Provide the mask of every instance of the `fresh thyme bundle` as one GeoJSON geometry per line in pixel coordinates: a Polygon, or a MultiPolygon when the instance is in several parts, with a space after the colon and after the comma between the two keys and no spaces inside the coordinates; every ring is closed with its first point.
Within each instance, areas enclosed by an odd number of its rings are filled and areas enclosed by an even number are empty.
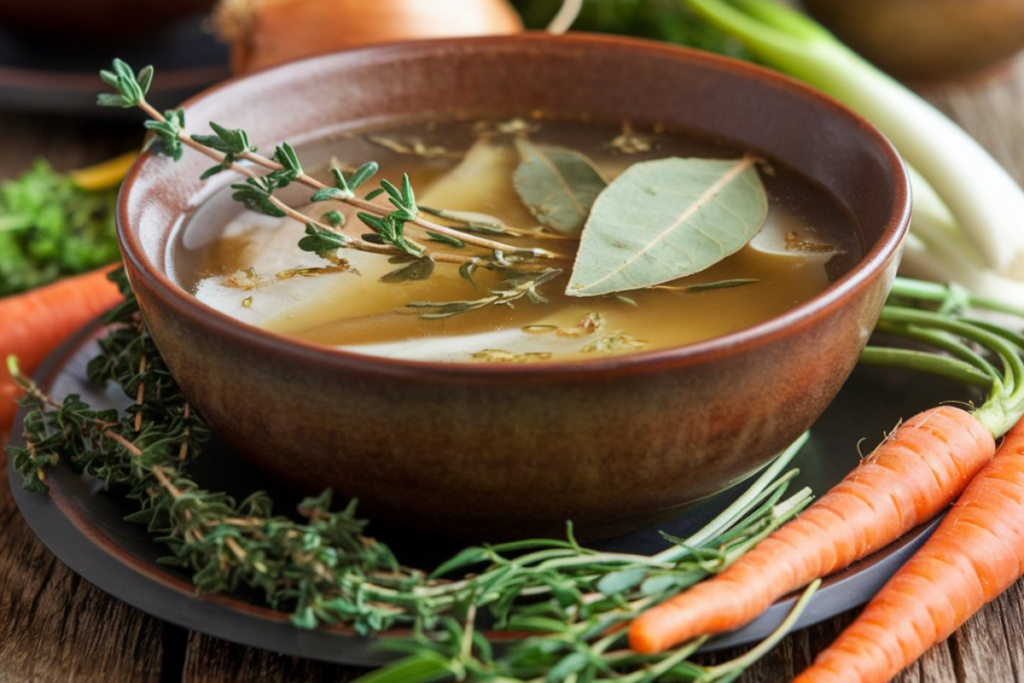
{"type": "MultiPolygon", "coordinates": [[[[189,477],[188,466],[199,454],[210,433],[170,376],[145,327],[123,272],[113,275],[127,299],[107,316],[111,327],[88,371],[92,381],[115,381],[134,402],[124,410],[93,410],[75,395],[56,401],[11,366],[12,373],[25,389],[24,446],[9,449],[14,465],[29,489],[46,491],[46,471],[61,461],[102,480],[107,490],[135,501],[139,509],[127,519],[145,525],[172,553],[165,561],[191,570],[198,593],[261,594],[268,606],[290,611],[296,627],[315,628],[321,624],[348,624],[364,635],[396,625],[411,626],[416,634],[406,658],[374,675],[402,681],[434,680],[444,677],[473,680],[546,678],[551,681],[618,680],[639,683],[664,676],[701,681],[730,680],[765,651],[770,641],[739,660],[715,667],[700,667],[689,659],[702,640],[663,655],[640,656],[624,648],[625,631],[616,628],[639,612],[720,570],[804,507],[811,497],[806,489],[783,499],[796,470],[784,472],[800,444],[788,450],[738,500],[703,529],[686,539],[666,537],[668,549],[653,556],[594,551],[578,545],[570,532],[566,540],[538,539],[467,548],[430,573],[402,565],[386,545],[365,535],[365,522],[356,517],[354,501],[334,511],[330,492],[300,502],[295,518],[282,515],[263,491],[237,500],[222,492],[206,490],[189,477]],[[491,629],[539,633],[496,653],[479,624],[491,629]]],[[[791,620],[769,641],[782,637],[791,620]]]]}

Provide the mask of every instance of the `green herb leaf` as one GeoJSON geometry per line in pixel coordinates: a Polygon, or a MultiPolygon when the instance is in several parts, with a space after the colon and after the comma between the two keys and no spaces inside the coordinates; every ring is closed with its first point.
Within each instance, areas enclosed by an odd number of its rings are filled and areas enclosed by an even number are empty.
{"type": "Polygon", "coordinates": [[[472,546],[464,549],[456,555],[443,563],[439,566],[430,574],[431,578],[438,578],[454,572],[460,570],[464,571],[470,567],[484,562],[488,560],[490,556],[489,551],[485,548],[477,546],[472,546]]]}
{"type": "Polygon", "coordinates": [[[314,192],[310,198],[310,202],[313,203],[328,201],[343,201],[352,197],[351,193],[337,188],[322,188],[314,192]]]}
{"type": "Polygon", "coordinates": [[[157,135],[158,147],[159,152],[172,158],[176,161],[180,161],[183,151],[183,145],[180,138],[184,133],[185,125],[185,113],[183,109],[169,110],[164,113],[165,121],[148,120],[144,123],[144,127],[152,131],[157,135]]]}
{"type": "Polygon", "coordinates": [[[577,152],[559,147],[536,146],[525,138],[515,140],[522,159],[513,175],[513,185],[520,198],[539,222],[563,234],[574,236],[579,235],[583,229],[592,206],[599,193],[606,187],[606,183],[589,159],[577,152]]]}
{"type": "Polygon", "coordinates": [[[429,683],[452,677],[452,673],[445,660],[432,652],[420,652],[377,669],[359,678],[360,683],[429,683]]]}
{"type": "Polygon", "coordinates": [[[137,81],[140,87],[143,97],[148,93],[154,74],[154,66],[148,65],[140,70],[138,76],[137,81]]]}
{"type": "Polygon", "coordinates": [[[460,249],[465,247],[465,242],[457,238],[444,234],[429,230],[427,231],[428,241],[437,242],[460,249]]]}
{"type": "Polygon", "coordinates": [[[473,300],[465,300],[445,302],[417,301],[406,303],[407,308],[428,310],[420,315],[422,319],[443,319],[492,305],[511,305],[524,297],[536,304],[549,303],[538,291],[539,287],[562,273],[562,269],[550,268],[536,273],[514,274],[502,281],[501,285],[491,290],[491,296],[473,300]]]}
{"type": "Polygon", "coordinates": [[[299,240],[298,245],[301,250],[314,253],[323,258],[335,253],[337,249],[345,247],[351,240],[348,236],[319,227],[311,223],[307,223],[305,231],[307,235],[299,240]]]}
{"type": "Polygon", "coordinates": [[[482,213],[445,210],[429,207],[421,204],[417,206],[420,211],[439,217],[457,225],[460,230],[472,233],[498,235],[508,234],[507,226],[498,218],[482,213]]]}
{"type": "Polygon", "coordinates": [[[606,595],[610,596],[622,593],[641,584],[648,574],[648,569],[640,567],[627,569],[608,574],[601,578],[596,585],[597,590],[606,595]]]}
{"type": "Polygon", "coordinates": [[[430,258],[419,258],[403,267],[390,272],[380,278],[380,282],[391,283],[395,283],[426,280],[430,278],[434,271],[434,261],[430,258]]]}
{"type": "Polygon", "coordinates": [[[378,163],[372,160],[361,165],[352,175],[348,182],[348,186],[353,190],[357,189],[367,180],[377,173],[379,169],[378,163]]]}
{"type": "Polygon", "coordinates": [[[405,222],[415,220],[418,214],[418,209],[408,175],[404,174],[401,189],[385,179],[381,179],[381,187],[388,195],[390,203],[396,208],[391,215],[398,220],[405,222]]]}
{"type": "Polygon", "coordinates": [[[345,223],[345,215],[336,210],[332,210],[323,214],[321,219],[334,227],[342,227],[345,223]]]}
{"type": "Polygon", "coordinates": [[[641,584],[640,590],[642,595],[649,596],[661,594],[671,590],[680,584],[680,580],[678,576],[671,574],[663,574],[649,577],[641,584]]]}
{"type": "Polygon", "coordinates": [[[546,683],[559,683],[571,675],[577,673],[590,663],[590,658],[587,654],[580,652],[574,652],[561,659],[556,665],[549,670],[545,678],[546,683]]]}
{"type": "Polygon", "coordinates": [[[412,256],[421,257],[425,252],[425,248],[412,240],[407,239],[404,235],[404,220],[397,218],[394,213],[386,216],[376,216],[361,211],[357,216],[361,221],[373,230],[383,243],[391,245],[412,256]]]}
{"type": "Polygon", "coordinates": [[[137,106],[144,101],[153,78],[153,69],[150,65],[142,69],[137,77],[129,65],[120,59],[113,59],[113,71],[101,70],[100,75],[101,80],[118,91],[116,95],[110,94],[102,94],[98,96],[97,103],[101,106],[128,108],[137,106]]]}
{"type": "Polygon", "coordinates": [[[685,288],[685,293],[699,293],[709,291],[739,287],[758,283],[762,281],[755,278],[735,278],[730,279],[698,284],[690,285],[685,288]]]}
{"type": "Polygon", "coordinates": [[[120,94],[108,93],[102,93],[97,96],[97,105],[105,107],[118,107],[127,108],[135,106],[134,104],[125,104],[125,100],[120,94]]]}
{"type": "Polygon", "coordinates": [[[303,169],[300,163],[296,152],[292,146],[287,142],[283,142],[275,148],[274,159],[283,166],[283,169],[297,175],[303,174],[303,169]]]}
{"type": "Polygon", "coordinates": [[[236,157],[247,152],[256,152],[256,147],[250,144],[247,133],[240,129],[228,129],[212,121],[209,124],[215,135],[206,135],[202,134],[192,135],[191,139],[195,142],[209,148],[224,153],[224,158],[220,163],[208,169],[202,174],[200,179],[204,180],[220,172],[228,169],[235,162],[236,157]]]}
{"type": "Polygon", "coordinates": [[[269,174],[260,178],[247,178],[245,182],[232,184],[231,188],[237,191],[231,196],[247,208],[253,211],[275,217],[283,217],[287,215],[285,211],[275,204],[272,200],[273,191],[278,187],[276,175],[269,174]]]}
{"type": "Polygon", "coordinates": [[[256,151],[255,147],[250,144],[246,131],[239,129],[228,129],[212,121],[208,124],[215,134],[211,135],[198,134],[190,136],[192,140],[200,144],[226,154],[237,155],[250,151],[256,151]]]}
{"type": "Polygon", "coordinates": [[[459,275],[475,287],[476,287],[476,283],[474,277],[473,278],[475,272],[480,266],[476,263],[471,261],[462,264],[459,268],[459,275]]]}
{"type": "Polygon", "coordinates": [[[759,231],[767,215],[767,197],[751,156],[733,160],[667,158],[633,165],[614,181],[596,201],[586,226],[566,294],[573,296],[592,296],[653,286],[701,271],[739,250],[759,231]]]}

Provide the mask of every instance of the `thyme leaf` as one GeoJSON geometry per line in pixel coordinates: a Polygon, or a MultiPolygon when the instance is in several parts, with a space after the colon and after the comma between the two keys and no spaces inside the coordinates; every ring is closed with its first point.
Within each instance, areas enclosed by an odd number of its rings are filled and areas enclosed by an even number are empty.
{"type": "Polygon", "coordinates": [[[238,201],[244,205],[247,209],[274,217],[286,217],[286,212],[272,201],[273,192],[278,186],[278,177],[271,174],[260,177],[248,178],[243,182],[232,184],[231,188],[235,190],[232,196],[234,200],[238,201]]]}
{"type": "Polygon", "coordinates": [[[381,277],[380,281],[389,283],[393,283],[428,280],[434,272],[434,262],[429,258],[419,258],[402,267],[388,273],[381,277]]]}
{"type": "Polygon", "coordinates": [[[298,245],[301,250],[314,253],[319,256],[330,260],[336,253],[338,249],[342,248],[351,242],[351,238],[342,233],[324,229],[312,223],[306,223],[306,236],[299,240],[298,245]]]}
{"type": "Polygon", "coordinates": [[[164,112],[162,121],[147,121],[143,124],[145,128],[154,132],[157,136],[158,150],[163,154],[172,158],[176,161],[180,161],[183,151],[183,146],[181,140],[185,127],[185,112],[181,109],[176,110],[169,110],[164,112]]]}
{"type": "MultiPolygon", "coordinates": [[[[500,287],[490,290],[491,295],[474,300],[466,300],[446,302],[414,301],[406,304],[407,308],[427,311],[419,314],[420,318],[431,320],[443,319],[493,305],[512,305],[517,301],[525,297],[534,303],[541,304],[549,302],[537,291],[540,286],[562,273],[562,269],[550,268],[538,273],[515,275],[505,279],[500,287]]],[[[464,278],[471,281],[471,271],[464,278]]]]}

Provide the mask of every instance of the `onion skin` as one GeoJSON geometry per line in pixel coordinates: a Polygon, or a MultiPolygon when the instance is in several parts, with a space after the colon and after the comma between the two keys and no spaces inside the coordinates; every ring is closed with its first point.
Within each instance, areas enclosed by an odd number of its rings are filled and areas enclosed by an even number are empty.
{"type": "Polygon", "coordinates": [[[524,30],[519,16],[505,0],[326,0],[223,0],[217,11],[218,33],[232,45],[232,68],[236,74],[251,73],[294,60],[363,45],[412,39],[515,33],[524,30]]]}

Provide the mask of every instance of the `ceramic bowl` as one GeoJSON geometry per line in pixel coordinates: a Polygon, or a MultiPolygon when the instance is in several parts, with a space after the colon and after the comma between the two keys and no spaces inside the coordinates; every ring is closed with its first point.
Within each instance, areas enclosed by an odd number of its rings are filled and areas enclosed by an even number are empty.
{"type": "Polygon", "coordinates": [[[366,517],[434,532],[489,539],[562,532],[568,519],[585,538],[611,536],[731,486],[757,470],[813,423],[839,390],[866,342],[894,277],[909,216],[909,187],[901,161],[891,145],[866,122],[798,83],[748,64],[655,43],[609,37],[524,35],[446,40],[377,46],[311,59],[227,83],[185,103],[192,125],[211,120],[241,127],[265,150],[281,140],[308,141],[367,125],[423,119],[512,117],[536,110],[561,117],[667,125],[735,143],[792,167],[833,193],[860,223],[865,250],[860,263],[821,294],[761,324],[699,344],[623,357],[529,365],[446,364],[377,358],[311,345],[247,326],[198,302],[169,276],[172,250],[185,216],[212,191],[198,180],[209,160],[188,152],[180,163],[146,153],[123,185],[118,215],[123,252],[145,319],[174,377],[211,425],[254,465],[301,489],[358,497],[366,517]]]}
{"type": "Polygon", "coordinates": [[[79,2],[64,0],[3,0],[0,4],[0,25],[32,40],[66,48],[70,45],[89,43],[130,43],[151,38],[154,33],[180,19],[208,12],[217,0],[90,0],[79,2]]]}
{"type": "Polygon", "coordinates": [[[946,79],[971,75],[991,68],[1010,59],[1024,48],[1024,1],[1011,0],[800,0],[810,14],[827,26],[841,39],[881,68],[898,77],[916,80],[946,79]]]}

